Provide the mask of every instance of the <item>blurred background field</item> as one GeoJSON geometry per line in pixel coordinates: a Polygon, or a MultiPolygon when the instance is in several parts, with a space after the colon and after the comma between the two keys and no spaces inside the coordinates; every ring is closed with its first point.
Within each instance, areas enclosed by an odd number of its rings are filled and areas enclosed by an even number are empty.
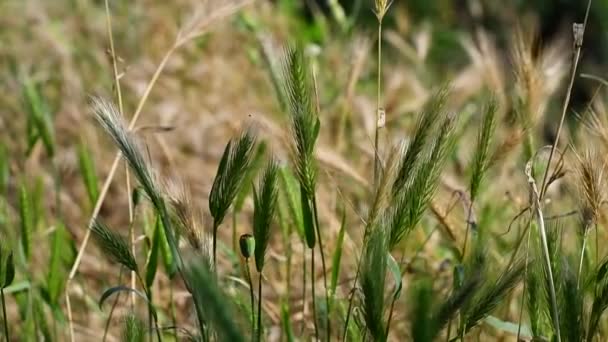
{"type": "MultiPolygon", "coordinates": [[[[290,164],[288,118],[277,94],[277,72],[286,46],[300,44],[315,71],[321,130],[315,153],[319,166],[317,192],[328,265],[339,243],[342,251],[335,295],[341,309],[346,308],[362,249],[364,229],[373,193],[374,145],[377,81],[377,21],[371,0],[238,0],[109,1],[109,23],[104,0],[0,0],[0,244],[14,250],[16,278],[7,291],[7,317],[13,340],[70,340],[66,293],[70,293],[74,340],[101,339],[120,340],[123,317],[133,310],[145,317],[146,306],[139,297],[133,307],[128,293],[99,307],[98,300],[106,288],[131,282],[127,273],[105,258],[95,243],[87,246],[71,281],[69,276],[102,185],[110,171],[117,149],[98,126],[91,109],[91,95],[118,101],[110,37],[111,32],[124,115],[128,121],[138,109],[142,97],[146,98],[134,129],[163,184],[185,184],[203,218],[202,229],[209,231],[208,197],[227,141],[250,127],[284,166],[290,164]],[[160,64],[162,69],[149,94],[145,93],[160,64]],[[344,242],[339,239],[341,227],[345,227],[344,242]]],[[[472,221],[483,231],[487,265],[497,274],[510,262],[524,227],[516,218],[528,205],[530,193],[524,167],[537,150],[545,163],[544,146],[554,143],[569,80],[573,55],[572,23],[584,21],[587,0],[394,0],[383,22],[382,91],[381,106],[387,114],[378,154],[388,156],[391,146],[411,139],[417,120],[436,91],[449,84],[446,111],[458,115],[458,137],[439,182],[437,191],[418,226],[392,253],[401,266],[403,294],[395,303],[389,341],[412,340],[410,294],[416,279],[431,278],[436,293],[451,293],[455,266],[465,262],[460,253],[468,227],[469,179],[478,131],[488,99],[493,96],[498,104],[496,132],[491,150],[492,163],[474,207],[472,221]]],[[[608,70],[608,0],[593,0],[579,63],[559,147],[564,153],[564,166],[546,193],[545,216],[562,216],[564,248],[578,263],[581,199],[578,194],[576,152],[593,149],[603,170],[608,144],[605,74],[608,70]]],[[[288,209],[281,209],[266,257],[264,305],[265,334],[269,341],[287,340],[286,321],[302,340],[311,340],[314,332],[310,303],[302,298],[303,259],[309,256],[288,209]]],[[[134,228],[135,255],[143,265],[148,259],[156,218],[148,204],[138,206],[130,218],[132,191],[137,183],[121,161],[98,215],[124,237],[134,228]]],[[[249,192],[240,207],[232,211],[220,229],[218,269],[225,292],[247,314],[249,292],[235,238],[252,230],[254,203],[249,192]]],[[[179,327],[163,333],[168,341],[196,325],[190,295],[178,278],[171,280],[160,265],[152,289],[162,325],[179,327]]],[[[483,321],[465,340],[514,341],[519,318],[524,281],[493,311],[497,321],[483,321]]],[[[596,227],[599,246],[592,241],[585,267],[591,273],[593,256],[605,256],[605,231],[596,227]]],[[[333,316],[334,340],[340,339],[345,312],[333,316]]],[[[316,272],[318,295],[323,291],[321,268],[316,272]]],[[[604,338],[608,332],[605,316],[600,324],[604,338]]],[[[522,322],[530,330],[526,314],[522,322]]],[[[602,228],[603,214],[596,221],[602,228]]]]}

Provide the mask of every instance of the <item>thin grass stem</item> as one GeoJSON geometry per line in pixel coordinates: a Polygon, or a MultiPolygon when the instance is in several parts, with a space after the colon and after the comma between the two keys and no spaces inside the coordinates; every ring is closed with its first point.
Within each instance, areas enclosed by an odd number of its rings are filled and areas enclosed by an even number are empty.
{"type": "Polygon", "coordinates": [[[558,128],[556,134],[554,142],[552,145],[541,185],[539,198],[542,200],[546,192],[547,183],[552,161],[558,144],[568,108],[570,102],[573,86],[576,76],[577,69],[581,53],[583,38],[589,16],[592,0],[588,0],[587,7],[582,28],[582,32],[578,36],[577,32],[574,32],[574,46],[575,50],[573,60],[570,78],[566,94],[562,108],[562,112],[558,128]]]}
{"type": "Polygon", "coordinates": [[[314,277],[315,269],[315,258],[314,249],[312,248],[310,249],[311,255],[311,288],[313,321],[315,333],[315,341],[319,341],[319,336],[317,318],[316,302],[315,287],[315,275],[314,277]]]}
{"type": "Polygon", "coordinates": [[[263,282],[262,278],[262,274],[260,271],[259,275],[258,290],[258,303],[257,330],[257,342],[261,342],[262,330],[262,321],[261,317],[262,313],[262,282],[263,282]]]}
{"type": "Polygon", "coordinates": [[[374,187],[376,187],[378,183],[378,179],[380,171],[379,144],[380,117],[381,107],[382,85],[381,87],[382,77],[381,75],[382,71],[382,20],[379,20],[378,31],[378,48],[377,46],[378,51],[377,55],[378,59],[377,64],[378,69],[377,72],[377,104],[375,118],[374,150],[374,172],[373,177],[374,183],[374,187]]]}
{"type": "Polygon", "coordinates": [[[325,290],[326,306],[326,312],[327,310],[326,319],[326,325],[327,341],[331,341],[331,333],[329,312],[330,304],[330,298],[329,291],[327,283],[327,270],[325,260],[323,244],[322,236],[320,230],[320,226],[318,216],[317,202],[316,198],[316,194],[313,194],[313,208],[316,230],[317,238],[319,243],[319,247],[323,272],[323,278],[325,290]]]}
{"type": "Polygon", "coordinates": [[[7,314],[5,298],[4,289],[0,287],[0,297],[2,306],[4,329],[4,334],[5,336],[7,341],[11,341],[10,337],[8,325],[8,318],[7,314]]]}
{"type": "MultiPolygon", "coordinates": [[[[108,318],[107,318],[102,339],[103,342],[105,342],[107,338],[107,336],[111,322],[114,312],[116,308],[121,295],[120,291],[114,299],[114,300],[111,307],[108,318]]],[[[123,272],[124,270],[124,266],[121,266],[119,274],[119,278],[118,283],[122,283],[123,272]]]]}
{"type": "Polygon", "coordinates": [[[585,229],[582,244],[580,258],[578,267],[577,278],[577,290],[579,290],[580,286],[580,280],[582,273],[584,258],[587,243],[588,231],[588,227],[583,228],[585,229]]]}
{"type": "Polygon", "coordinates": [[[249,285],[250,295],[251,317],[251,331],[252,341],[255,334],[255,308],[254,291],[252,281],[250,268],[249,263],[249,258],[246,258],[245,263],[245,264],[247,279],[249,285]]]}

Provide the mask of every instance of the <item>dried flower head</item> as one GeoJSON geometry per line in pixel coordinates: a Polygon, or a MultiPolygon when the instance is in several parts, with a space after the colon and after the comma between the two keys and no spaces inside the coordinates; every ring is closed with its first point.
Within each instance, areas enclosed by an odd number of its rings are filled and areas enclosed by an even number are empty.
{"type": "Polygon", "coordinates": [[[575,153],[577,160],[576,175],[577,173],[577,186],[581,199],[583,221],[586,227],[596,223],[600,215],[602,203],[606,200],[605,195],[605,183],[604,178],[605,164],[600,156],[595,152],[590,150],[586,150],[581,154],[575,153]]]}
{"type": "Polygon", "coordinates": [[[393,2],[394,1],[384,0],[375,0],[374,12],[379,22],[383,22],[382,21],[385,15],[388,11],[393,2]]]}

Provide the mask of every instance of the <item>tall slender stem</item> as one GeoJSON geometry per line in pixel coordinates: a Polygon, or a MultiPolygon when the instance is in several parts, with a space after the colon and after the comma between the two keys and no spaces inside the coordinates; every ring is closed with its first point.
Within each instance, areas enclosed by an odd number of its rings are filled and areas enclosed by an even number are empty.
{"type": "Polygon", "coordinates": [[[325,291],[326,305],[326,327],[327,341],[331,341],[331,333],[329,311],[330,313],[330,296],[328,290],[327,277],[326,272],[327,270],[325,260],[324,251],[318,216],[318,211],[317,207],[316,194],[313,194],[313,207],[317,238],[319,243],[319,247],[321,258],[323,273],[323,278],[325,291]]]}
{"type": "Polygon", "coordinates": [[[262,274],[260,271],[259,275],[258,292],[258,307],[257,328],[257,342],[261,342],[262,330],[262,322],[261,318],[262,308],[262,274]]]}
{"type": "Polygon", "coordinates": [[[466,252],[467,245],[469,232],[471,224],[472,210],[473,203],[473,199],[471,198],[468,209],[466,227],[462,253],[461,257],[464,259],[466,252]]]}
{"type": "Polygon", "coordinates": [[[6,308],[5,297],[3,288],[0,288],[0,296],[2,307],[4,326],[4,333],[7,341],[10,341],[10,338],[8,324],[8,318],[6,308]]]}
{"type": "Polygon", "coordinates": [[[250,295],[251,317],[251,331],[252,341],[255,334],[255,310],[254,295],[254,291],[252,281],[250,268],[249,263],[249,258],[245,258],[247,278],[249,285],[250,295]]]}
{"type": "MultiPolygon", "coordinates": [[[[307,272],[306,263],[306,253],[307,247],[305,243],[303,243],[303,251],[302,255],[303,263],[302,271],[303,269],[302,276],[302,317],[306,317],[306,304],[307,306],[306,299],[306,276],[307,272]]],[[[302,324],[301,334],[303,334],[305,327],[306,323],[302,324]]]]}
{"type": "Polygon", "coordinates": [[[217,267],[217,233],[219,226],[219,225],[216,220],[214,220],[213,225],[213,238],[212,242],[213,262],[214,269],[216,276],[218,272],[217,267]]]}
{"type": "Polygon", "coordinates": [[[374,188],[377,184],[380,170],[379,147],[379,131],[381,127],[380,122],[382,86],[381,87],[382,77],[382,22],[383,21],[379,20],[378,31],[378,54],[377,68],[378,66],[377,75],[377,105],[375,117],[375,124],[374,147],[374,174],[373,178],[374,182],[374,188]]]}
{"type": "Polygon", "coordinates": [[[311,289],[312,303],[313,319],[315,334],[315,341],[319,341],[319,335],[318,330],[316,306],[315,289],[315,278],[314,274],[315,270],[315,259],[314,248],[310,248],[311,256],[311,289]]]}
{"type": "Polygon", "coordinates": [[[581,250],[581,251],[578,270],[577,277],[577,291],[579,288],[580,284],[580,280],[582,272],[584,257],[587,242],[588,230],[588,225],[585,225],[585,228],[581,250]]]}
{"type": "Polygon", "coordinates": [[[571,71],[570,80],[562,108],[562,113],[554,142],[551,147],[550,154],[547,163],[543,178],[542,185],[540,189],[540,199],[542,200],[546,192],[548,176],[553,158],[559,141],[565,118],[570,101],[571,95],[580,57],[584,34],[587,23],[591,5],[593,0],[588,0],[588,2],[581,33],[574,31],[574,46],[575,50],[573,58],[573,62],[571,71]]]}

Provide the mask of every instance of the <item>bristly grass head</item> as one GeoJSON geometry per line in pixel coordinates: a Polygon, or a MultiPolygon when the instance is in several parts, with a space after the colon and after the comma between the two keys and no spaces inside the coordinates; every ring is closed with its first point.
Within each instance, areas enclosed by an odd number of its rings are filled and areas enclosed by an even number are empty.
{"type": "Polygon", "coordinates": [[[312,89],[308,65],[302,51],[298,48],[288,48],[285,54],[283,83],[288,100],[288,107],[291,123],[291,129],[293,137],[292,157],[298,179],[303,190],[307,197],[314,193],[316,178],[316,168],[314,156],[314,147],[319,134],[320,122],[315,108],[312,103],[312,89]]]}
{"type": "Polygon", "coordinates": [[[601,212],[601,207],[606,200],[605,171],[606,167],[601,156],[589,150],[585,150],[582,154],[575,153],[577,160],[576,174],[578,191],[580,195],[581,201],[583,221],[586,228],[598,222],[601,212]]]}
{"type": "Polygon", "coordinates": [[[173,225],[182,236],[185,236],[191,247],[197,251],[202,251],[205,247],[203,220],[203,216],[200,210],[194,205],[190,191],[183,183],[172,183],[167,186],[168,202],[168,210],[172,218],[173,225]]]}
{"type": "Polygon", "coordinates": [[[253,198],[254,196],[254,209],[253,230],[256,246],[254,252],[255,256],[256,268],[261,273],[264,266],[264,259],[266,251],[270,238],[270,230],[275,213],[278,195],[278,166],[275,160],[271,158],[260,180],[259,186],[259,190],[256,191],[254,186],[253,198]]]}
{"type": "Polygon", "coordinates": [[[393,2],[393,0],[374,0],[374,13],[376,16],[379,22],[382,22],[384,17],[388,11],[393,2]]]}
{"type": "Polygon", "coordinates": [[[96,119],[115,142],[121,153],[127,162],[153,204],[159,209],[162,205],[162,196],[155,181],[151,167],[144,157],[141,147],[135,136],[129,130],[118,111],[112,103],[100,97],[92,97],[91,100],[96,119]]]}
{"type": "Polygon", "coordinates": [[[98,246],[100,247],[106,256],[114,261],[119,263],[131,271],[138,272],[138,267],[135,258],[131,251],[127,242],[123,237],[109,229],[105,224],[98,220],[95,220],[91,228],[98,246]]]}
{"type": "Polygon", "coordinates": [[[230,140],[226,146],[217,171],[209,197],[209,208],[214,220],[214,224],[216,229],[223,221],[227,212],[239,191],[241,187],[247,171],[250,166],[254,156],[254,148],[257,140],[251,131],[245,131],[237,140],[230,140]]]}
{"type": "Polygon", "coordinates": [[[415,128],[414,134],[400,160],[396,177],[393,186],[393,192],[397,193],[401,192],[408,181],[412,179],[414,171],[423,155],[429,139],[432,135],[436,125],[444,114],[443,110],[448,93],[448,87],[443,87],[433,96],[418,119],[415,128]]]}
{"type": "Polygon", "coordinates": [[[491,157],[489,152],[496,126],[497,102],[493,97],[486,106],[485,112],[478,136],[477,143],[472,163],[472,169],[470,181],[470,191],[471,201],[475,200],[478,194],[481,184],[486,172],[490,166],[491,157]]]}
{"type": "Polygon", "coordinates": [[[363,305],[364,318],[368,329],[371,335],[375,341],[383,341],[386,339],[385,332],[384,313],[385,309],[385,285],[388,255],[388,247],[386,234],[382,226],[378,225],[371,230],[362,258],[360,284],[363,297],[362,301],[363,305]]]}
{"type": "Polygon", "coordinates": [[[403,238],[408,233],[417,225],[433,196],[438,185],[438,181],[448,156],[454,144],[454,136],[456,119],[454,115],[449,115],[444,118],[436,132],[436,137],[430,149],[432,149],[422,156],[418,166],[413,169],[413,173],[410,180],[404,183],[404,189],[399,193],[394,195],[395,197],[393,206],[388,210],[390,239],[389,245],[391,249],[397,245],[403,238]]]}

